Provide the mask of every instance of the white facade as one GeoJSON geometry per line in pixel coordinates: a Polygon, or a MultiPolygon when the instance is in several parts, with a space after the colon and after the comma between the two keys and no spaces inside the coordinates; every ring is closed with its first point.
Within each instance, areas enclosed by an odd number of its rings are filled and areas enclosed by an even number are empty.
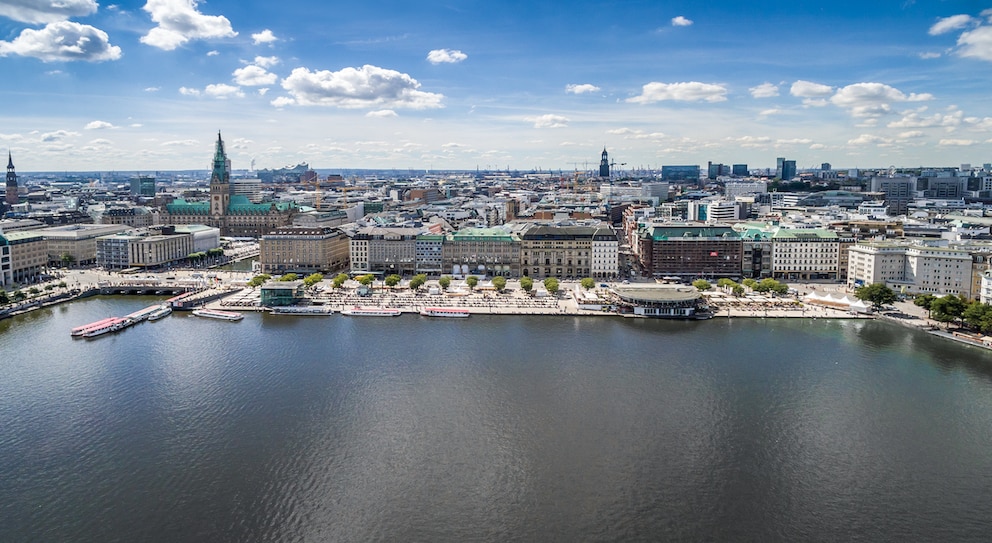
{"type": "Polygon", "coordinates": [[[772,236],[772,267],[773,277],[789,280],[835,279],[839,277],[839,264],[840,244],[838,236],[832,231],[816,229],[786,229],[782,228],[772,236]]]}
{"type": "Polygon", "coordinates": [[[597,232],[591,244],[592,257],[591,262],[591,274],[593,278],[612,278],[617,276],[619,272],[619,242],[616,235],[608,236],[602,236],[597,232]]]}
{"type": "Polygon", "coordinates": [[[725,196],[728,200],[732,200],[738,196],[767,193],[767,181],[758,180],[749,182],[741,181],[733,181],[725,183],[725,196]]]}
{"type": "Polygon", "coordinates": [[[892,288],[914,293],[941,295],[960,295],[971,298],[971,280],[972,258],[967,251],[955,249],[902,244],[884,243],[861,243],[851,246],[848,251],[848,286],[853,287],[881,282],[892,288]]]}
{"type": "Polygon", "coordinates": [[[980,302],[987,305],[992,304],[992,270],[987,270],[982,275],[981,279],[980,302]]]}
{"type": "Polygon", "coordinates": [[[369,239],[358,239],[352,238],[349,243],[351,266],[351,273],[360,273],[369,271],[369,239]]]}

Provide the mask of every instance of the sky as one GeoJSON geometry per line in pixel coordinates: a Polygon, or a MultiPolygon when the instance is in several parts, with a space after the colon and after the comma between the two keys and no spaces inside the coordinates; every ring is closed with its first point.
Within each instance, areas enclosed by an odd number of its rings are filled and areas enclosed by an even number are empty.
{"type": "Polygon", "coordinates": [[[800,169],[830,163],[836,168],[855,168],[978,165],[992,161],[992,3],[964,0],[754,0],[508,1],[163,0],[100,2],[96,0],[0,0],[0,149],[11,151],[17,171],[146,171],[209,168],[218,131],[222,132],[234,169],[277,168],[307,162],[313,167],[430,170],[493,169],[573,171],[597,168],[604,147],[619,170],[713,162],[774,169],[776,156],[796,160],[800,169]]]}

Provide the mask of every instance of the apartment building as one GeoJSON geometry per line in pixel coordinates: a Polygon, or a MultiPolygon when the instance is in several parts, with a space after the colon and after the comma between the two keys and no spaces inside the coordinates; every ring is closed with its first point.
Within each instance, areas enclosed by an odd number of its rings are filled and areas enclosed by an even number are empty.
{"type": "Polygon", "coordinates": [[[772,272],[774,278],[788,280],[839,280],[839,275],[840,245],[838,235],[832,231],[821,229],[793,229],[781,228],[772,235],[772,272]]]}
{"type": "Polygon", "coordinates": [[[262,236],[259,242],[260,253],[259,258],[261,269],[264,273],[284,274],[290,272],[306,274],[320,272],[332,272],[349,268],[349,238],[335,227],[289,227],[279,228],[262,236]]]}

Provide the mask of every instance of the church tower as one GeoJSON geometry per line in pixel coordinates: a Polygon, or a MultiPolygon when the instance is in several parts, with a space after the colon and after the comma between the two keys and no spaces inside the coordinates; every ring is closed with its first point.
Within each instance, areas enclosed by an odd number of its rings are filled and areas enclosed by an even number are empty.
{"type": "Polygon", "coordinates": [[[19,203],[18,193],[17,176],[15,172],[11,154],[8,151],[8,160],[6,180],[6,185],[5,202],[10,206],[19,203]]]}
{"type": "Polygon", "coordinates": [[[604,147],[601,160],[599,171],[599,176],[603,178],[610,178],[610,166],[608,158],[608,154],[606,148],[604,147]]]}
{"type": "Polygon", "coordinates": [[[221,219],[227,212],[230,202],[230,184],[229,186],[231,164],[224,151],[224,146],[220,131],[218,131],[218,136],[212,166],[212,171],[210,183],[210,216],[214,219],[221,219]]]}

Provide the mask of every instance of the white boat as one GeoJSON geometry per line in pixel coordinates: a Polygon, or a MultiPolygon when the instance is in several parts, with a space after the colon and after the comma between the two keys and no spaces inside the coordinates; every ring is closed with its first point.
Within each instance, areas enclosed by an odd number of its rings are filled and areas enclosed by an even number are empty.
{"type": "Polygon", "coordinates": [[[100,326],[91,329],[82,334],[84,338],[93,338],[112,332],[116,332],[124,328],[133,323],[130,319],[124,318],[113,318],[111,321],[107,322],[100,326]]]}
{"type": "Polygon", "coordinates": [[[192,311],[192,314],[199,317],[209,318],[232,321],[238,321],[243,319],[243,315],[240,313],[228,311],[207,309],[197,309],[192,311]]]}
{"type": "Polygon", "coordinates": [[[167,316],[171,314],[172,310],[171,306],[168,304],[160,304],[157,309],[152,312],[148,314],[147,319],[151,321],[158,320],[167,316]]]}
{"type": "Polygon", "coordinates": [[[116,317],[111,317],[71,329],[71,336],[76,337],[82,337],[88,332],[94,329],[100,328],[119,319],[116,317]]]}
{"type": "Polygon", "coordinates": [[[470,316],[470,313],[468,309],[460,308],[453,308],[433,307],[431,308],[426,308],[420,311],[420,315],[424,316],[433,317],[460,318],[466,318],[470,316]]]}
{"type": "Polygon", "coordinates": [[[277,315],[305,315],[324,316],[333,314],[333,308],[326,306],[321,306],[282,306],[273,308],[271,313],[277,315]]]}
{"type": "Polygon", "coordinates": [[[368,307],[354,306],[356,307],[341,309],[341,315],[358,316],[398,316],[403,313],[398,309],[372,307],[368,307]]]}

